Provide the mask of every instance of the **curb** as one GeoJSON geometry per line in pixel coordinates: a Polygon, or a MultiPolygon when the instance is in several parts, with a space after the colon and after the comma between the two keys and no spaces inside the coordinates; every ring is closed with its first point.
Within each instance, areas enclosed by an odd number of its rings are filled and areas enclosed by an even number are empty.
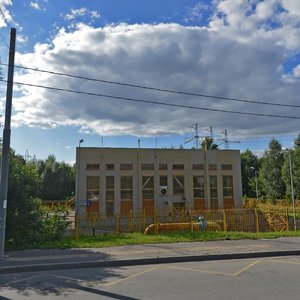
{"type": "Polygon", "coordinates": [[[300,256],[300,250],[283,250],[285,251],[261,252],[237,253],[229,254],[198,255],[194,256],[186,256],[164,257],[132,259],[101,261],[70,262],[64,263],[56,263],[38,264],[26,265],[12,266],[0,267],[0,274],[43,271],[86,268],[90,268],[119,267],[141,265],[166,264],[167,263],[195,262],[200,261],[228,260],[252,258],[272,257],[287,256],[300,256]]]}

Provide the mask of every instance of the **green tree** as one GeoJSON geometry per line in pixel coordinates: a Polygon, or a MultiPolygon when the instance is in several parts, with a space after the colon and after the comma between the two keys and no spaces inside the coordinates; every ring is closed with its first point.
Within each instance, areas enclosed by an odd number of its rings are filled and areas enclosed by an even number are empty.
{"type": "Polygon", "coordinates": [[[282,168],[284,161],[284,156],[282,150],[282,146],[279,141],[273,138],[269,144],[269,150],[265,151],[264,156],[262,161],[262,165],[259,174],[259,178],[261,183],[263,187],[263,191],[266,196],[273,201],[277,199],[283,198],[285,194],[285,185],[282,179],[282,168]]]}
{"type": "Polygon", "coordinates": [[[49,155],[46,160],[40,160],[36,163],[37,167],[38,173],[41,179],[41,186],[38,194],[41,199],[46,200],[64,200],[74,194],[75,186],[75,170],[74,166],[70,166],[64,162],[57,162],[54,155],[49,155]]]}
{"type": "Polygon", "coordinates": [[[241,153],[241,164],[242,182],[242,186],[243,194],[249,197],[255,197],[256,195],[255,170],[258,174],[259,168],[259,161],[258,157],[253,154],[248,148],[246,151],[241,153]]]}
{"type": "MultiPolygon", "coordinates": [[[[294,193],[295,199],[300,199],[300,147],[298,146],[293,150],[289,150],[291,157],[292,166],[293,182],[294,193]]],[[[286,189],[286,194],[287,198],[291,200],[291,184],[290,171],[289,154],[287,151],[284,156],[284,162],[282,170],[282,176],[284,183],[285,181],[286,189]]]]}
{"type": "Polygon", "coordinates": [[[8,203],[6,223],[6,246],[21,247],[28,245],[32,245],[44,241],[56,239],[62,236],[68,224],[67,219],[67,212],[61,210],[57,213],[48,214],[43,207],[41,200],[37,198],[40,183],[41,183],[39,175],[34,164],[32,163],[27,163],[22,156],[16,155],[14,151],[11,151],[9,168],[8,189],[8,203]]]}
{"type": "Polygon", "coordinates": [[[210,137],[206,136],[202,141],[201,144],[201,148],[202,150],[209,149],[218,149],[218,145],[214,143],[214,139],[210,137]]]}

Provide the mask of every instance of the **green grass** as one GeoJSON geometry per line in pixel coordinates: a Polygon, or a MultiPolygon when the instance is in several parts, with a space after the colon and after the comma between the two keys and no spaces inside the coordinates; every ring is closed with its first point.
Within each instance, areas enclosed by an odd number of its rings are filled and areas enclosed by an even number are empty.
{"type": "Polygon", "coordinates": [[[46,243],[31,245],[24,245],[8,249],[6,250],[33,249],[51,249],[74,248],[96,248],[116,246],[133,245],[143,244],[164,243],[192,242],[201,241],[231,240],[248,239],[260,239],[264,238],[271,239],[281,237],[300,237],[300,231],[295,232],[291,231],[287,232],[273,232],[259,233],[237,232],[197,232],[193,233],[189,232],[178,232],[164,233],[149,235],[145,235],[141,233],[131,233],[116,235],[115,234],[99,235],[95,237],[82,236],[77,240],[71,237],[66,237],[61,240],[46,243]]]}

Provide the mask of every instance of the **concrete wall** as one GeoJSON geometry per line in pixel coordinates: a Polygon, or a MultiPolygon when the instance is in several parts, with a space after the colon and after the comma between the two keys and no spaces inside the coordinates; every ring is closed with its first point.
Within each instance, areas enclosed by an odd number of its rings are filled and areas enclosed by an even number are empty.
{"type": "MultiPolygon", "coordinates": [[[[167,213],[174,203],[184,203],[186,209],[194,209],[193,182],[193,176],[197,175],[204,176],[205,180],[212,175],[217,176],[218,186],[218,207],[223,209],[223,198],[222,175],[233,175],[234,201],[234,207],[242,207],[242,192],[241,177],[240,154],[239,150],[208,150],[207,152],[200,150],[174,149],[139,149],[117,148],[87,148],[81,147],[77,149],[76,161],[77,165],[76,184],[76,198],[80,206],[80,213],[85,213],[86,193],[86,181],[87,176],[100,176],[100,213],[105,214],[105,176],[115,176],[115,213],[120,213],[120,176],[124,176],[128,175],[133,176],[133,210],[140,210],[143,208],[142,191],[142,176],[154,176],[155,198],[155,206],[162,213],[167,213]],[[185,196],[173,196],[173,175],[183,175],[185,179],[184,185],[185,196]],[[168,196],[160,195],[159,175],[168,175],[168,196]],[[133,170],[120,170],[120,163],[133,163],[133,170]],[[141,170],[142,163],[154,163],[154,170],[141,170]],[[100,170],[86,170],[86,164],[99,164],[100,170]],[[184,170],[172,170],[173,164],[184,164],[184,170]],[[203,164],[204,170],[193,170],[193,164],[203,164]],[[159,164],[168,164],[168,170],[159,170],[159,164]],[[114,170],[105,170],[106,164],[114,164],[114,170]],[[228,165],[232,165],[232,170],[222,170],[223,164],[228,165]],[[217,170],[209,170],[209,165],[216,165],[217,170]]],[[[206,194],[205,207],[210,209],[210,204],[208,200],[207,185],[205,185],[206,194]]]]}

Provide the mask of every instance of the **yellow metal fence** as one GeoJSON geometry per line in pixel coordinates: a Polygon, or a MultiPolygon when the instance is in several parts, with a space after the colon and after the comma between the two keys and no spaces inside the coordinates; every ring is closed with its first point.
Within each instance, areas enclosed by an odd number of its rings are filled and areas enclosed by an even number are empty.
{"type": "MultiPolygon", "coordinates": [[[[84,216],[75,217],[75,237],[77,238],[81,235],[91,235],[111,233],[119,234],[129,232],[145,232],[147,227],[150,232],[175,231],[173,230],[188,231],[200,231],[219,230],[224,231],[247,232],[287,231],[293,230],[293,220],[287,208],[280,211],[263,211],[256,209],[232,209],[228,210],[222,209],[217,210],[201,210],[179,211],[174,211],[167,216],[159,216],[157,209],[153,215],[146,215],[145,211],[132,211],[127,215],[121,215],[117,214],[111,217],[94,213],[84,216]],[[200,226],[199,217],[205,220],[206,226],[200,226]],[[153,226],[150,228],[147,226],[153,226]]],[[[297,220],[297,228],[300,229],[300,220],[297,220]]]]}

